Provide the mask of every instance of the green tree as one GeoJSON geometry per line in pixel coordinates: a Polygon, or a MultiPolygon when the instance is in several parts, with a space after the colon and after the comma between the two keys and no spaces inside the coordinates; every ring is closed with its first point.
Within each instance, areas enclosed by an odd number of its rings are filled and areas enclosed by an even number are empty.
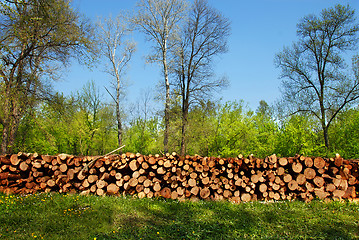
{"type": "Polygon", "coordinates": [[[359,127],[358,129],[359,123],[359,109],[358,107],[354,109],[349,109],[345,111],[338,115],[337,119],[333,123],[333,125],[330,130],[330,138],[332,149],[333,154],[338,153],[345,158],[359,158],[359,127]]]}
{"type": "Polygon", "coordinates": [[[305,114],[301,114],[299,115],[293,115],[282,121],[280,125],[279,130],[277,134],[277,139],[275,149],[275,153],[284,156],[294,156],[295,154],[314,155],[323,155],[325,152],[325,146],[320,139],[319,132],[320,134],[320,126],[314,118],[309,115],[305,114]]]}
{"type": "Polygon", "coordinates": [[[261,100],[254,116],[253,117],[254,124],[256,131],[256,145],[254,151],[257,156],[262,157],[268,156],[275,153],[275,148],[277,140],[278,129],[278,125],[275,121],[273,108],[268,105],[264,100],[261,100]]]}
{"type": "Polygon", "coordinates": [[[223,105],[218,108],[217,112],[212,121],[215,123],[214,132],[210,149],[210,154],[213,155],[229,156],[233,157],[241,154],[248,155],[254,153],[255,149],[255,136],[256,130],[252,119],[253,115],[253,112],[245,108],[243,101],[239,102],[227,102],[223,105]]]}
{"type": "Polygon", "coordinates": [[[46,154],[56,154],[62,152],[77,154],[79,154],[79,138],[75,123],[76,115],[78,107],[76,106],[74,97],[65,97],[59,94],[55,94],[52,98],[52,102],[45,102],[39,105],[30,112],[27,113],[22,120],[18,130],[19,133],[15,143],[14,150],[16,151],[29,152],[36,152],[46,154]]]}
{"type": "Polygon", "coordinates": [[[49,92],[49,79],[56,78],[57,68],[56,62],[66,64],[71,56],[79,57],[88,56],[88,52],[92,47],[92,31],[89,24],[80,19],[77,13],[72,10],[67,0],[5,0],[0,3],[0,110],[0,123],[2,126],[2,135],[1,152],[6,153],[11,152],[13,147],[20,122],[23,116],[35,106],[41,99],[50,99],[49,92]]]}
{"type": "Polygon", "coordinates": [[[81,140],[82,150],[82,154],[89,155],[90,152],[92,152],[92,145],[94,141],[95,134],[99,133],[99,126],[100,122],[99,115],[100,110],[104,104],[101,101],[102,96],[98,87],[96,86],[93,80],[85,84],[82,89],[77,96],[80,113],[83,119],[80,124],[85,124],[78,130],[83,131],[81,140]]]}
{"type": "Polygon", "coordinates": [[[126,138],[124,139],[124,143],[126,146],[126,151],[134,152],[138,152],[144,154],[150,154],[159,153],[162,148],[162,145],[159,140],[160,138],[160,123],[157,117],[153,117],[146,119],[141,117],[137,117],[136,119],[131,120],[128,126],[125,130],[125,134],[126,138]]]}
{"type": "Polygon", "coordinates": [[[356,49],[358,41],[358,34],[359,26],[356,20],[354,10],[350,6],[336,5],[335,7],[323,10],[319,16],[313,15],[309,15],[305,17],[299,22],[297,32],[299,40],[290,47],[285,47],[281,53],[277,54],[275,60],[276,66],[281,68],[281,76],[283,79],[283,100],[289,104],[291,113],[305,112],[317,118],[322,129],[325,147],[329,150],[329,139],[328,130],[332,122],[343,109],[351,106],[356,102],[359,97],[359,83],[358,78],[353,76],[346,66],[345,62],[344,53],[348,51],[356,49]]]}
{"type": "MultiPolygon", "coordinates": [[[[214,121],[219,105],[209,100],[205,101],[202,101],[189,110],[188,123],[187,146],[186,151],[189,155],[199,154],[203,156],[208,156],[213,153],[212,148],[213,141],[215,134],[216,121],[214,121]]],[[[179,129],[179,139],[177,140],[180,144],[181,130],[181,122],[179,122],[178,131],[179,129]]],[[[179,110],[179,116],[181,116],[181,112],[179,110]]],[[[181,119],[180,117],[177,119],[181,119]]]]}

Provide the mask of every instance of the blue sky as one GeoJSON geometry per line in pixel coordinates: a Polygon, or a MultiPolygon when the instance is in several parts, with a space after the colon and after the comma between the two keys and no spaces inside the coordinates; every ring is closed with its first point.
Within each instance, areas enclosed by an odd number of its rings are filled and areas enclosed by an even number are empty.
{"type": "MultiPolygon", "coordinates": [[[[222,12],[231,21],[232,33],[229,39],[229,51],[218,59],[215,69],[218,76],[226,75],[230,82],[230,86],[216,95],[217,99],[222,97],[222,101],[243,100],[252,110],[256,109],[260,100],[265,100],[270,104],[280,97],[280,88],[279,69],[275,68],[273,61],[275,54],[281,51],[284,46],[288,46],[297,40],[296,33],[296,25],[301,18],[309,14],[319,14],[322,9],[331,7],[338,3],[348,4],[356,10],[357,18],[359,18],[359,0],[228,0],[209,0],[210,5],[222,12]]],[[[159,65],[154,64],[146,65],[144,57],[151,52],[151,43],[145,42],[143,34],[136,34],[132,37],[138,42],[137,50],[125,77],[128,82],[126,101],[130,103],[136,102],[142,96],[145,91],[155,90],[157,85],[162,79],[159,65]]],[[[68,94],[80,90],[84,84],[90,80],[94,80],[103,93],[106,100],[111,101],[103,86],[109,87],[111,79],[109,75],[100,68],[94,68],[90,70],[74,62],[66,71],[61,81],[55,83],[56,90],[68,94]]],[[[73,5],[78,11],[94,21],[99,16],[105,17],[117,15],[122,10],[131,10],[136,4],[136,0],[74,0],[73,5]]],[[[155,92],[151,95],[155,96],[155,92]]]]}

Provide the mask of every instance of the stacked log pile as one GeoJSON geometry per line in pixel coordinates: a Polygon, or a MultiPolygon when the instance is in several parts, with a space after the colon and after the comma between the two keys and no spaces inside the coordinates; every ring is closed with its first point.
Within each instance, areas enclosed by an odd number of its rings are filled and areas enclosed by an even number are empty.
{"type": "Polygon", "coordinates": [[[104,157],[80,157],[64,154],[55,156],[19,153],[17,154],[0,156],[0,191],[7,193],[31,194],[37,192],[50,192],[54,191],[86,194],[109,195],[116,195],[125,194],[136,195],[140,198],[162,197],[181,200],[188,199],[207,199],[216,200],[227,199],[234,202],[247,202],[253,200],[287,200],[300,199],[309,201],[315,198],[324,199],[352,199],[356,197],[359,181],[358,162],[345,160],[338,155],[334,158],[326,159],[319,157],[312,158],[298,155],[294,157],[280,158],[274,155],[261,159],[250,156],[246,158],[240,155],[236,158],[221,158],[194,156],[181,157],[174,153],[161,156],[147,156],[129,153],[104,157]]]}

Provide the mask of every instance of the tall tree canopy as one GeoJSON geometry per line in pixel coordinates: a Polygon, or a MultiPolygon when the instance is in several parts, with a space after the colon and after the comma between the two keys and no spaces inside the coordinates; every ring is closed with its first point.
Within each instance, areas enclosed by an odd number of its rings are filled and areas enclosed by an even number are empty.
{"type": "Polygon", "coordinates": [[[70,2],[66,0],[5,0],[0,3],[0,123],[2,127],[2,132],[1,153],[11,152],[12,148],[20,121],[23,115],[35,105],[39,99],[48,98],[49,88],[49,79],[55,78],[58,68],[58,63],[66,64],[70,57],[76,56],[80,58],[88,55],[89,50],[93,49],[92,32],[90,25],[83,21],[79,16],[70,6],[70,2]]]}
{"type": "Polygon", "coordinates": [[[303,18],[297,26],[297,33],[299,40],[290,47],[285,47],[283,51],[277,54],[275,60],[277,67],[281,68],[281,76],[283,79],[283,93],[284,101],[290,104],[292,113],[299,112],[306,112],[316,117],[319,121],[321,125],[323,133],[325,146],[329,148],[328,128],[341,110],[354,104],[359,97],[359,79],[350,71],[345,63],[345,57],[344,53],[349,50],[355,50],[357,46],[359,25],[356,21],[354,10],[349,6],[337,5],[335,7],[323,10],[320,15],[309,15],[303,18]]]}
{"type": "Polygon", "coordinates": [[[152,61],[159,62],[162,66],[164,78],[164,85],[166,90],[165,113],[164,148],[164,152],[168,152],[168,141],[170,118],[169,114],[170,108],[170,91],[169,70],[170,62],[168,57],[170,49],[174,46],[172,41],[176,38],[176,34],[182,19],[186,16],[187,5],[185,0],[140,0],[137,5],[137,14],[134,18],[134,21],[141,31],[145,33],[148,37],[148,39],[154,43],[155,53],[149,59],[152,61]]]}
{"type": "Polygon", "coordinates": [[[122,144],[123,127],[120,106],[120,102],[121,96],[124,90],[124,83],[123,76],[135,50],[136,50],[136,44],[132,41],[126,40],[126,38],[132,31],[127,17],[126,17],[124,13],[118,15],[114,19],[110,17],[103,20],[99,20],[97,24],[99,29],[99,36],[100,52],[110,63],[106,70],[113,78],[112,86],[116,94],[112,94],[106,87],[106,89],[111,96],[115,103],[116,110],[118,143],[120,148],[122,144]]]}
{"type": "Polygon", "coordinates": [[[207,0],[195,0],[189,13],[180,35],[176,46],[173,50],[174,61],[173,65],[175,93],[181,97],[182,120],[181,155],[186,154],[186,134],[188,122],[188,115],[191,104],[201,102],[204,98],[209,96],[214,91],[226,86],[227,84],[225,77],[217,79],[214,75],[213,64],[214,58],[227,51],[227,40],[230,33],[230,21],[215,9],[209,6],[207,0]]]}

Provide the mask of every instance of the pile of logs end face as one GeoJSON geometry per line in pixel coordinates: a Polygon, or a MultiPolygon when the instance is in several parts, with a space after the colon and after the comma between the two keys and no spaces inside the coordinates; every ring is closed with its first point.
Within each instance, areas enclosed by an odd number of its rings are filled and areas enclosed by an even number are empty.
{"type": "Polygon", "coordinates": [[[105,195],[122,195],[126,194],[135,195],[139,198],[161,197],[182,200],[188,199],[195,200],[202,199],[219,200],[226,199],[236,203],[258,200],[289,200],[300,199],[306,201],[310,201],[315,198],[324,199],[355,199],[359,183],[358,161],[345,160],[338,155],[334,158],[308,157],[298,155],[294,157],[280,158],[274,155],[261,159],[251,156],[244,158],[241,154],[236,158],[225,158],[203,157],[197,155],[181,157],[174,153],[161,156],[157,155],[146,156],[139,154],[128,153],[120,155],[112,155],[105,157],[88,156],[84,157],[62,154],[55,156],[22,153],[0,156],[0,191],[7,193],[29,194],[37,192],[51,192],[105,195]]]}

